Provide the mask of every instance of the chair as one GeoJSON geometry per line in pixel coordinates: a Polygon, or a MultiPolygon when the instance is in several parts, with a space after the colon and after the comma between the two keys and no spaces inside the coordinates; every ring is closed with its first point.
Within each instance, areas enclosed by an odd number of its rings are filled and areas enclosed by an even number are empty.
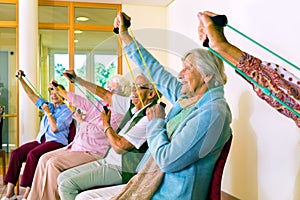
{"type": "MultiPolygon", "coordinates": [[[[69,144],[74,140],[76,133],[76,120],[73,119],[70,125],[69,129],[68,140],[68,144],[69,144]]],[[[26,163],[24,162],[21,169],[19,180],[16,185],[16,194],[19,195],[19,183],[21,179],[21,177],[23,173],[24,167],[26,163]]]]}
{"type": "Polygon", "coordinates": [[[206,200],[220,200],[221,198],[221,184],[223,172],[225,165],[230,149],[232,140],[232,136],[231,136],[224,146],[214,168],[213,175],[208,193],[206,200]]]}
{"type": "MultiPolygon", "coordinates": [[[[213,175],[208,193],[206,200],[221,200],[221,184],[223,172],[225,165],[230,149],[232,140],[232,135],[227,142],[225,144],[217,161],[214,168],[213,175]]],[[[95,187],[89,188],[89,190],[92,189],[96,189],[108,187],[109,186],[97,186],[95,187]]]]}
{"type": "Polygon", "coordinates": [[[68,143],[69,144],[74,140],[76,133],[76,120],[73,119],[71,123],[69,128],[68,143]]]}
{"type": "Polygon", "coordinates": [[[3,185],[5,184],[4,182],[4,178],[6,174],[6,154],[5,150],[2,149],[3,140],[2,142],[3,128],[4,119],[3,115],[5,110],[5,107],[2,105],[0,105],[0,156],[2,160],[2,167],[3,181],[3,185]]]}

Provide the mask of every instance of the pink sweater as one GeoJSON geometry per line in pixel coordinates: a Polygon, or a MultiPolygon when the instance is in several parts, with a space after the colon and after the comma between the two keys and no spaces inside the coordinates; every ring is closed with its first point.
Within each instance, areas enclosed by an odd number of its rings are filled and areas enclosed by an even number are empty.
{"type": "MultiPolygon", "coordinates": [[[[73,93],[67,92],[68,101],[72,103],[72,105],[77,107],[81,109],[86,114],[83,122],[81,122],[77,129],[76,135],[72,143],[68,145],[68,149],[72,151],[82,151],[95,153],[100,155],[104,157],[108,150],[110,145],[103,131],[103,126],[101,116],[99,112],[89,100],[73,93]]],[[[124,116],[118,113],[112,112],[111,117],[111,125],[115,131],[124,116]]],[[[93,101],[96,106],[102,110],[103,110],[102,106],[97,101],[93,101]]]]}

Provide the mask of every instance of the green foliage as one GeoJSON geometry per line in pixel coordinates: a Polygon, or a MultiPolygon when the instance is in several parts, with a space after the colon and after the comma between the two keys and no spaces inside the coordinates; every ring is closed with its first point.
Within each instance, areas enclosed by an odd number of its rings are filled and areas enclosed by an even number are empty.
{"type": "Polygon", "coordinates": [[[69,82],[63,75],[62,73],[67,69],[61,64],[56,64],[58,65],[54,66],[55,72],[54,78],[58,83],[63,85],[66,88],[68,88],[69,82]]]}
{"type": "Polygon", "coordinates": [[[86,79],[86,65],[84,65],[80,68],[77,68],[76,71],[77,76],[82,77],[80,78],[86,79]]]}
{"type": "Polygon", "coordinates": [[[95,83],[104,88],[106,87],[106,82],[107,84],[108,79],[117,73],[117,67],[113,61],[110,65],[106,66],[101,63],[96,63],[95,70],[95,83]]]}
{"type": "MultiPolygon", "coordinates": [[[[106,84],[109,78],[113,76],[117,73],[117,67],[113,61],[110,65],[106,66],[104,64],[100,63],[96,63],[95,68],[94,75],[95,73],[95,84],[96,84],[104,88],[106,88],[106,84]]],[[[69,83],[67,79],[61,74],[67,69],[61,64],[57,64],[55,67],[55,76],[54,78],[61,84],[67,88],[69,83]]],[[[84,65],[79,68],[76,69],[76,74],[80,77],[86,79],[86,66],[84,65]]]]}

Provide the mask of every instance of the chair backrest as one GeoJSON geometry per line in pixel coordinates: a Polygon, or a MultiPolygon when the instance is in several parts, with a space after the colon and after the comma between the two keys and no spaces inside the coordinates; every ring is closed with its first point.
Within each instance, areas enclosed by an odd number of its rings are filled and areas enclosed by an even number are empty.
{"type": "Polygon", "coordinates": [[[220,200],[221,198],[221,184],[224,167],[230,150],[232,140],[232,136],[231,136],[224,146],[214,168],[213,175],[208,193],[206,200],[220,200]]]}
{"type": "Polygon", "coordinates": [[[74,118],[71,123],[69,128],[68,141],[69,145],[74,139],[76,134],[76,121],[74,118]]]}

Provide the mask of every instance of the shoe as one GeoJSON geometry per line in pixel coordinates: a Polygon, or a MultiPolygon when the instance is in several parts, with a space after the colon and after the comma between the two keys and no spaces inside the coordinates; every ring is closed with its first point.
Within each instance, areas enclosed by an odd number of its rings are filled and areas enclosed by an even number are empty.
{"type": "Polygon", "coordinates": [[[17,196],[15,195],[14,195],[10,197],[9,198],[5,196],[0,199],[2,200],[17,200],[17,196]]]}

